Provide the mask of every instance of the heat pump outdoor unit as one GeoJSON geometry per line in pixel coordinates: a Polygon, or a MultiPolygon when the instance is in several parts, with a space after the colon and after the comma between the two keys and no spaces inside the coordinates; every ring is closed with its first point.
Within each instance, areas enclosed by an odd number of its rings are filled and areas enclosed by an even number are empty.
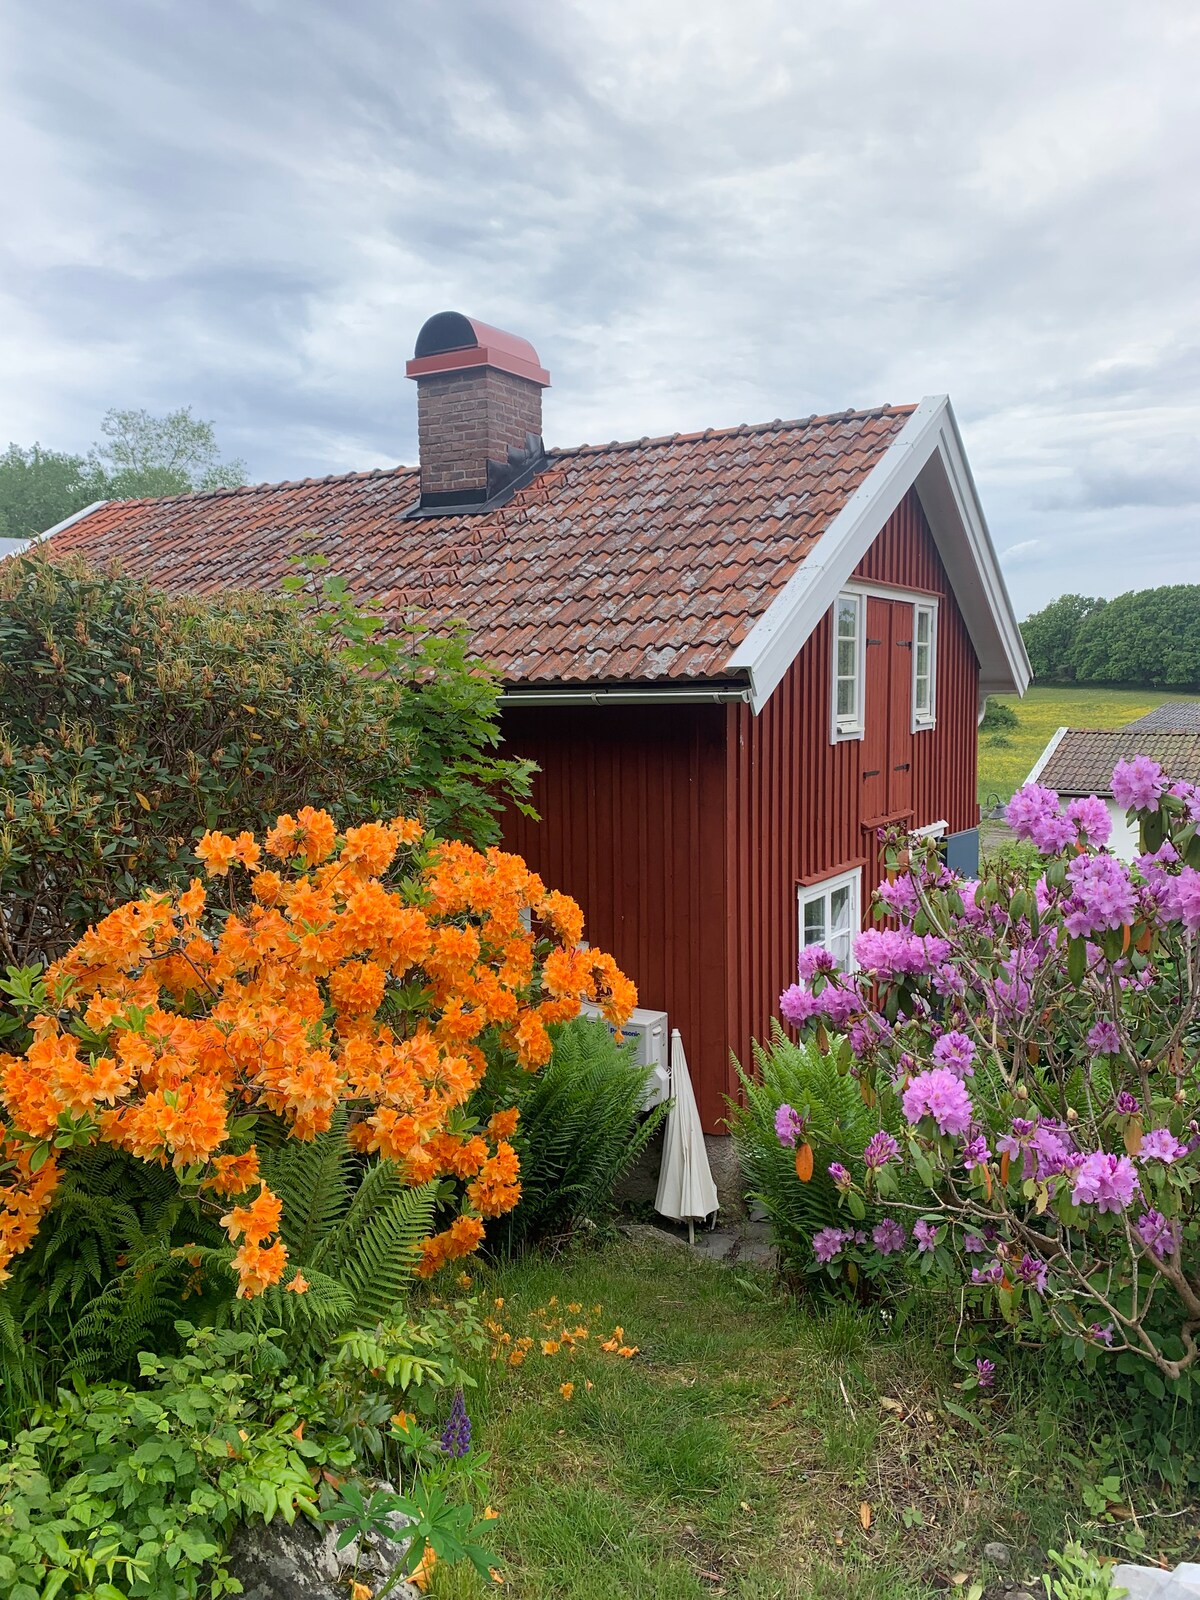
{"type": "MultiPolygon", "coordinates": [[[[623,1039],[635,1045],[633,1060],[637,1065],[652,1068],[642,1109],[648,1111],[670,1097],[668,1016],[666,1012],[638,1008],[634,1010],[621,1031],[623,1039]]],[[[580,1008],[584,1015],[603,1020],[600,1008],[585,1001],[580,1008]]],[[[616,1029],[606,1021],[610,1031],[615,1035],[616,1029]]]]}

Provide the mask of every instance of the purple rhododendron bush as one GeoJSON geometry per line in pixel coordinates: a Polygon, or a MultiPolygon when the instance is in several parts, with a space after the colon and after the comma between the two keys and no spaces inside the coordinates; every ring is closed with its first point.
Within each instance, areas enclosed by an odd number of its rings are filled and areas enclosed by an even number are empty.
{"type": "MultiPolygon", "coordinates": [[[[855,973],[839,973],[828,950],[810,945],[801,952],[799,981],[781,996],[780,1011],[803,1035],[843,1034],[843,1058],[883,1123],[906,1130],[901,1140],[882,1130],[865,1150],[859,1174],[831,1166],[846,1226],[822,1228],[811,1240],[817,1262],[834,1263],[874,1250],[960,1284],[969,1307],[1003,1320],[1018,1338],[1063,1334],[1079,1354],[1133,1352],[1171,1379],[1195,1365],[1200,1331],[1200,1123],[1196,1121],[1200,1051],[1200,788],[1171,780],[1145,756],[1116,767],[1112,791],[1140,826],[1141,852],[1129,867],[1106,850],[1111,825],[1106,805],[1094,796],[1061,805],[1056,793],[1033,784],[1014,795],[1006,813],[1016,835],[1037,847],[1043,868],[1035,881],[1004,865],[965,881],[948,872],[932,844],[895,835],[885,840],[887,879],[876,892],[880,925],[857,937],[855,973]],[[855,1224],[882,1202],[887,1213],[869,1234],[855,1224]]],[[[803,1135],[781,1111],[779,1135],[790,1143],[803,1135]]]]}

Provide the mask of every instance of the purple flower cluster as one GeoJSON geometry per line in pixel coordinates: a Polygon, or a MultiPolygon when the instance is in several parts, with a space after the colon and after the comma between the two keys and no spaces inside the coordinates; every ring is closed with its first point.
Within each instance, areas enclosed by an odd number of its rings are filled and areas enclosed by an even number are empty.
{"type": "Polygon", "coordinates": [[[834,956],[828,949],[819,944],[808,944],[801,949],[798,960],[798,974],[801,982],[808,985],[818,973],[832,973],[836,967],[834,956]]]}
{"type": "Polygon", "coordinates": [[[853,1185],[853,1181],[850,1172],[840,1163],[835,1162],[830,1164],[827,1170],[830,1178],[839,1192],[848,1192],[853,1185]]]}
{"type": "Polygon", "coordinates": [[[812,1245],[817,1261],[823,1265],[831,1264],[848,1244],[865,1242],[866,1236],[861,1230],[844,1229],[833,1227],[825,1227],[815,1233],[812,1239],[812,1245]]]}
{"type": "Polygon", "coordinates": [[[863,1010],[863,1002],[854,990],[827,983],[818,996],[802,984],[793,984],[780,995],[779,1008],[785,1020],[796,1027],[801,1027],[806,1023],[819,1018],[835,1029],[842,1029],[863,1010]]]}
{"type": "Polygon", "coordinates": [[[462,1388],[456,1390],[449,1417],[442,1431],[440,1440],[442,1452],[459,1459],[468,1453],[471,1443],[472,1426],[465,1407],[462,1388]]]}
{"type": "Polygon", "coordinates": [[[1114,930],[1134,921],[1136,893],[1127,868],[1113,856],[1083,856],[1075,857],[1067,869],[1070,897],[1065,906],[1064,923],[1072,937],[1087,937],[1106,930],[1114,930]]]}
{"type": "Polygon", "coordinates": [[[963,1134],[970,1126],[974,1114],[971,1102],[961,1079],[948,1067],[939,1067],[913,1077],[902,1095],[903,1112],[909,1123],[915,1126],[925,1114],[931,1116],[942,1134],[963,1134]]]}
{"type": "Polygon", "coordinates": [[[979,1388],[989,1388],[993,1386],[995,1377],[995,1363],[985,1358],[977,1358],[975,1362],[977,1384],[979,1388]]]}
{"type": "Polygon", "coordinates": [[[883,1167],[897,1156],[899,1149],[896,1139],[885,1130],[879,1130],[868,1140],[863,1152],[863,1160],[868,1169],[877,1170],[883,1167]]]}
{"type": "Polygon", "coordinates": [[[1075,826],[1083,841],[1094,848],[1102,848],[1107,844],[1111,835],[1112,824],[1108,809],[1104,801],[1093,795],[1070,800],[1066,808],[1066,816],[1075,826]]]}
{"type": "Polygon", "coordinates": [[[1120,1213],[1127,1209],[1132,1202],[1139,1185],[1134,1165],[1129,1158],[1102,1151],[1096,1151],[1085,1158],[1076,1171],[1072,1195],[1073,1204],[1094,1204],[1100,1212],[1120,1213]]]}
{"type": "Polygon", "coordinates": [[[1035,783],[1025,785],[1012,796],[1005,810],[1006,820],[1018,838],[1024,841],[1034,841],[1035,830],[1040,829],[1047,820],[1058,813],[1059,797],[1056,791],[1035,783]]]}
{"type": "Polygon", "coordinates": [[[865,930],[856,938],[854,948],[856,960],[861,968],[879,978],[888,980],[907,975],[921,976],[932,972],[951,955],[948,940],[931,936],[920,936],[896,930],[865,930]]]}
{"type": "Polygon", "coordinates": [[[1075,1165],[1076,1154],[1070,1133],[1062,1124],[1046,1118],[1032,1120],[1013,1117],[1010,1132],[997,1139],[997,1153],[1013,1158],[1020,1155],[1022,1159],[1021,1179],[1035,1178],[1044,1182],[1075,1165]]]}
{"type": "Polygon", "coordinates": [[[1152,1254],[1161,1259],[1175,1253],[1179,1242],[1179,1231],[1177,1223],[1171,1222],[1156,1209],[1149,1209],[1138,1217],[1134,1225],[1137,1234],[1143,1244],[1152,1254]]]}
{"type": "Polygon", "coordinates": [[[1166,786],[1163,771],[1157,762],[1144,755],[1139,755],[1130,760],[1119,760],[1112,772],[1112,792],[1117,804],[1128,810],[1134,809],[1154,812],[1158,810],[1159,800],[1166,786]]]}
{"type": "Polygon", "coordinates": [[[898,1221],[889,1217],[877,1224],[872,1232],[872,1240],[880,1254],[886,1256],[902,1250],[907,1242],[907,1232],[898,1221]]]}
{"type": "Polygon", "coordinates": [[[1169,1164],[1186,1155],[1189,1148],[1178,1141],[1168,1128],[1162,1127],[1150,1130],[1144,1134],[1137,1155],[1140,1162],[1155,1160],[1169,1164]]]}
{"type": "Polygon", "coordinates": [[[932,1050],[933,1061],[939,1066],[947,1068],[961,1079],[974,1074],[975,1045],[967,1035],[959,1031],[950,1030],[937,1039],[932,1050]]]}
{"type": "Polygon", "coordinates": [[[964,1144],[961,1157],[964,1168],[971,1170],[986,1163],[990,1158],[990,1152],[987,1145],[985,1135],[977,1134],[970,1139],[964,1144]]]}
{"type": "Polygon", "coordinates": [[[919,1253],[926,1253],[931,1252],[936,1248],[938,1231],[936,1224],[922,1217],[913,1225],[913,1237],[917,1244],[919,1253]]]}
{"type": "Polygon", "coordinates": [[[775,1113],[775,1129],[777,1137],[782,1145],[794,1148],[804,1131],[806,1119],[787,1103],[782,1103],[775,1113]]]}
{"type": "Polygon", "coordinates": [[[1172,882],[1173,898],[1172,909],[1191,934],[1200,931],[1200,872],[1186,865],[1172,882]]]}
{"type": "Polygon", "coordinates": [[[1110,1018],[1101,1018],[1089,1031],[1086,1042],[1089,1050],[1093,1055],[1114,1055],[1120,1052],[1120,1037],[1115,1023],[1110,1018]]]}

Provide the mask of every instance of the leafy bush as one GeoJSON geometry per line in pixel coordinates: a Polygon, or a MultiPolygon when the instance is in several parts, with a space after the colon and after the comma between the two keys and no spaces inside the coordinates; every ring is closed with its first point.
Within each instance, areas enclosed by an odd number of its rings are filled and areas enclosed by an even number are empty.
{"type": "Polygon", "coordinates": [[[93,923],[150,884],[161,889],[185,884],[198,869],[195,841],[218,824],[235,833],[309,804],[327,808],[339,824],[413,811],[444,833],[490,843],[496,835],[496,813],[505,796],[524,804],[530,764],[498,760],[486,752],[497,742],[495,677],[471,659],[461,630],[434,637],[413,621],[395,640],[367,649],[379,619],[359,616],[342,585],[323,584],[339,596],[314,618],[299,601],[247,596],[203,600],[166,596],[116,574],[33,551],[0,565],[0,967],[56,959],[93,923]]]}
{"type": "MultiPolygon", "coordinates": [[[[1200,788],[1170,782],[1156,763],[1141,755],[1113,770],[1113,794],[1140,828],[1142,851],[1131,868],[1104,850],[1112,826],[1105,803],[1091,796],[1060,807],[1056,794],[1032,784],[1013,797],[1006,815],[1018,838],[1034,844],[1043,864],[1037,884],[1005,867],[986,867],[981,881],[958,880],[928,848],[897,835],[887,845],[888,879],[878,890],[878,909],[897,920],[899,928],[863,932],[855,943],[858,974],[839,974],[830,953],[812,945],[801,954],[801,981],[780,998],[784,1016],[811,1034],[831,1025],[848,1030],[864,1094],[879,1096],[906,1125],[904,1149],[892,1147],[874,1175],[874,1193],[916,1213],[911,1238],[922,1272],[952,1271],[967,1300],[1027,1340],[1060,1334],[1079,1360],[1126,1354],[1145,1364],[1149,1392],[1165,1396],[1165,1381],[1200,1371],[1200,1129],[1190,1116],[1200,1079],[1197,1053],[1200,1016],[1200,788]],[[919,1204],[906,1200],[902,1186],[916,1176],[925,1191],[919,1204]]],[[[843,1186],[853,1216],[858,1184],[843,1186]]]]}
{"type": "Polygon", "coordinates": [[[498,1064],[488,1073],[479,1102],[484,1113],[495,1104],[510,1104],[519,1109],[520,1119],[514,1141],[521,1159],[522,1193],[515,1209],[489,1227],[489,1244],[509,1254],[544,1239],[568,1233],[582,1218],[600,1219],[610,1207],[616,1185],[650,1143],[666,1114],[666,1105],[640,1114],[650,1072],[632,1063],[632,1045],[618,1045],[603,1021],[580,1018],[556,1029],[551,1060],[535,1078],[516,1074],[498,1064]]]}
{"type": "Polygon", "coordinates": [[[791,1041],[775,1021],[769,1048],[754,1044],[755,1071],[752,1076],[738,1069],[744,1103],[730,1106],[727,1119],[750,1197],[765,1209],[781,1259],[793,1273],[818,1273],[833,1279],[845,1273],[852,1284],[858,1284],[860,1275],[877,1276],[887,1259],[860,1246],[883,1218],[879,1208],[855,1194],[851,1203],[863,1240],[848,1239],[830,1263],[814,1259],[812,1239],[840,1226],[839,1190],[829,1169],[861,1170],[865,1148],[883,1126],[880,1108],[867,1105],[858,1078],[849,1073],[850,1051],[847,1042],[791,1041]],[[802,1127],[800,1137],[813,1156],[810,1176],[802,1180],[798,1175],[796,1142],[780,1138],[781,1108],[792,1111],[802,1127]]]}
{"type": "Polygon", "coordinates": [[[1018,715],[1012,707],[990,696],[986,703],[984,715],[979,724],[980,731],[984,733],[999,733],[1016,728],[1019,724],[1018,715]]]}
{"type": "MultiPolygon", "coordinates": [[[[33,1041],[21,1056],[0,1058],[0,1094],[7,1120],[0,1188],[0,1270],[31,1244],[74,1153],[109,1143],[145,1162],[172,1167],[182,1198],[220,1218],[239,1297],[252,1298],[285,1279],[289,1250],[280,1232],[282,1203],[265,1179],[256,1136],[267,1146],[290,1133],[304,1141],[330,1128],[340,1108],[348,1112],[347,1140],[360,1155],[396,1161],[404,1184],[416,1188],[438,1179],[441,1230],[422,1241],[422,1276],[478,1247],[486,1218],[509,1212],[519,1196],[519,1160],[510,1140],[519,1112],[505,1107],[482,1128],[463,1109],[486,1069],[485,1049],[533,1072],[551,1057],[549,1025],[574,1018],[586,996],[619,1026],[635,1004],[636,990],[607,954],[581,946],[583,915],[567,896],[550,892],[518,857],[429,838],[411,818],[338,830],[329,814],[307,807],[278,821],[261,846],[251,834],[207,833],[196,847],[213,889],[196,878],[185,892],[154,894],[112,912],[42,978],[31,968],[8,981],[10,997],[30,1012],[33,1041]],[[391,871],[400,885],[389,890],[380,879],[391,871]]],[[[287,1288],[303,1295],[309,1283],[292,1262],[287,1288]]],[[[369,1179],[376,1196],[398,1180],[390,1170],[369,1179]]],[[[371,1294],[369,1282],[350,1282],[358,1303],[371,1294]]]]}
{"type": "Polygon", "coordinates": [[[1110,601],[1065,594],[1022,623],[1022,632],[1036,679],[1048,681],[1189,688],[1200,685],[1200,585],[1177,584],[1123,594],[1110,601]]]}
{"type": "Polygon", "coordinates": [[[11,1441],[0,1465],[0,1587],[9,1600],[39,1600],[46,1595],[83,1594],[106,1600],[135,1595],[169,1600],[234,1593],[222,1555],[236,1522],[318,1513],[313,1468],[346,1469],[354,1460],[347,1440],[325,1430],[320,1398],[311,1386],[286,1374],[286,1356],[268,1336],[184,1327],[185,1353],[169,1361],[147,1352],[140,1356],[142,1387],[106,1384],[67,1390],[11,1441]]]}

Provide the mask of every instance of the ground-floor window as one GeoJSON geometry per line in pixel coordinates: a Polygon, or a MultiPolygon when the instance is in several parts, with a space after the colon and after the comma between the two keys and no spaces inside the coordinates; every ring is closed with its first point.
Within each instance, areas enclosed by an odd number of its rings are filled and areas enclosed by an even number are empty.
{"type": "Polygon", "coordinates": [[[801,946],[821,944],[831,951],[839,968],[851,971],[853,967],[853,942],[861,927],[861,870],[857,869],[817,883],[800,887],[798,891],[799,941],[801,946]]]}

